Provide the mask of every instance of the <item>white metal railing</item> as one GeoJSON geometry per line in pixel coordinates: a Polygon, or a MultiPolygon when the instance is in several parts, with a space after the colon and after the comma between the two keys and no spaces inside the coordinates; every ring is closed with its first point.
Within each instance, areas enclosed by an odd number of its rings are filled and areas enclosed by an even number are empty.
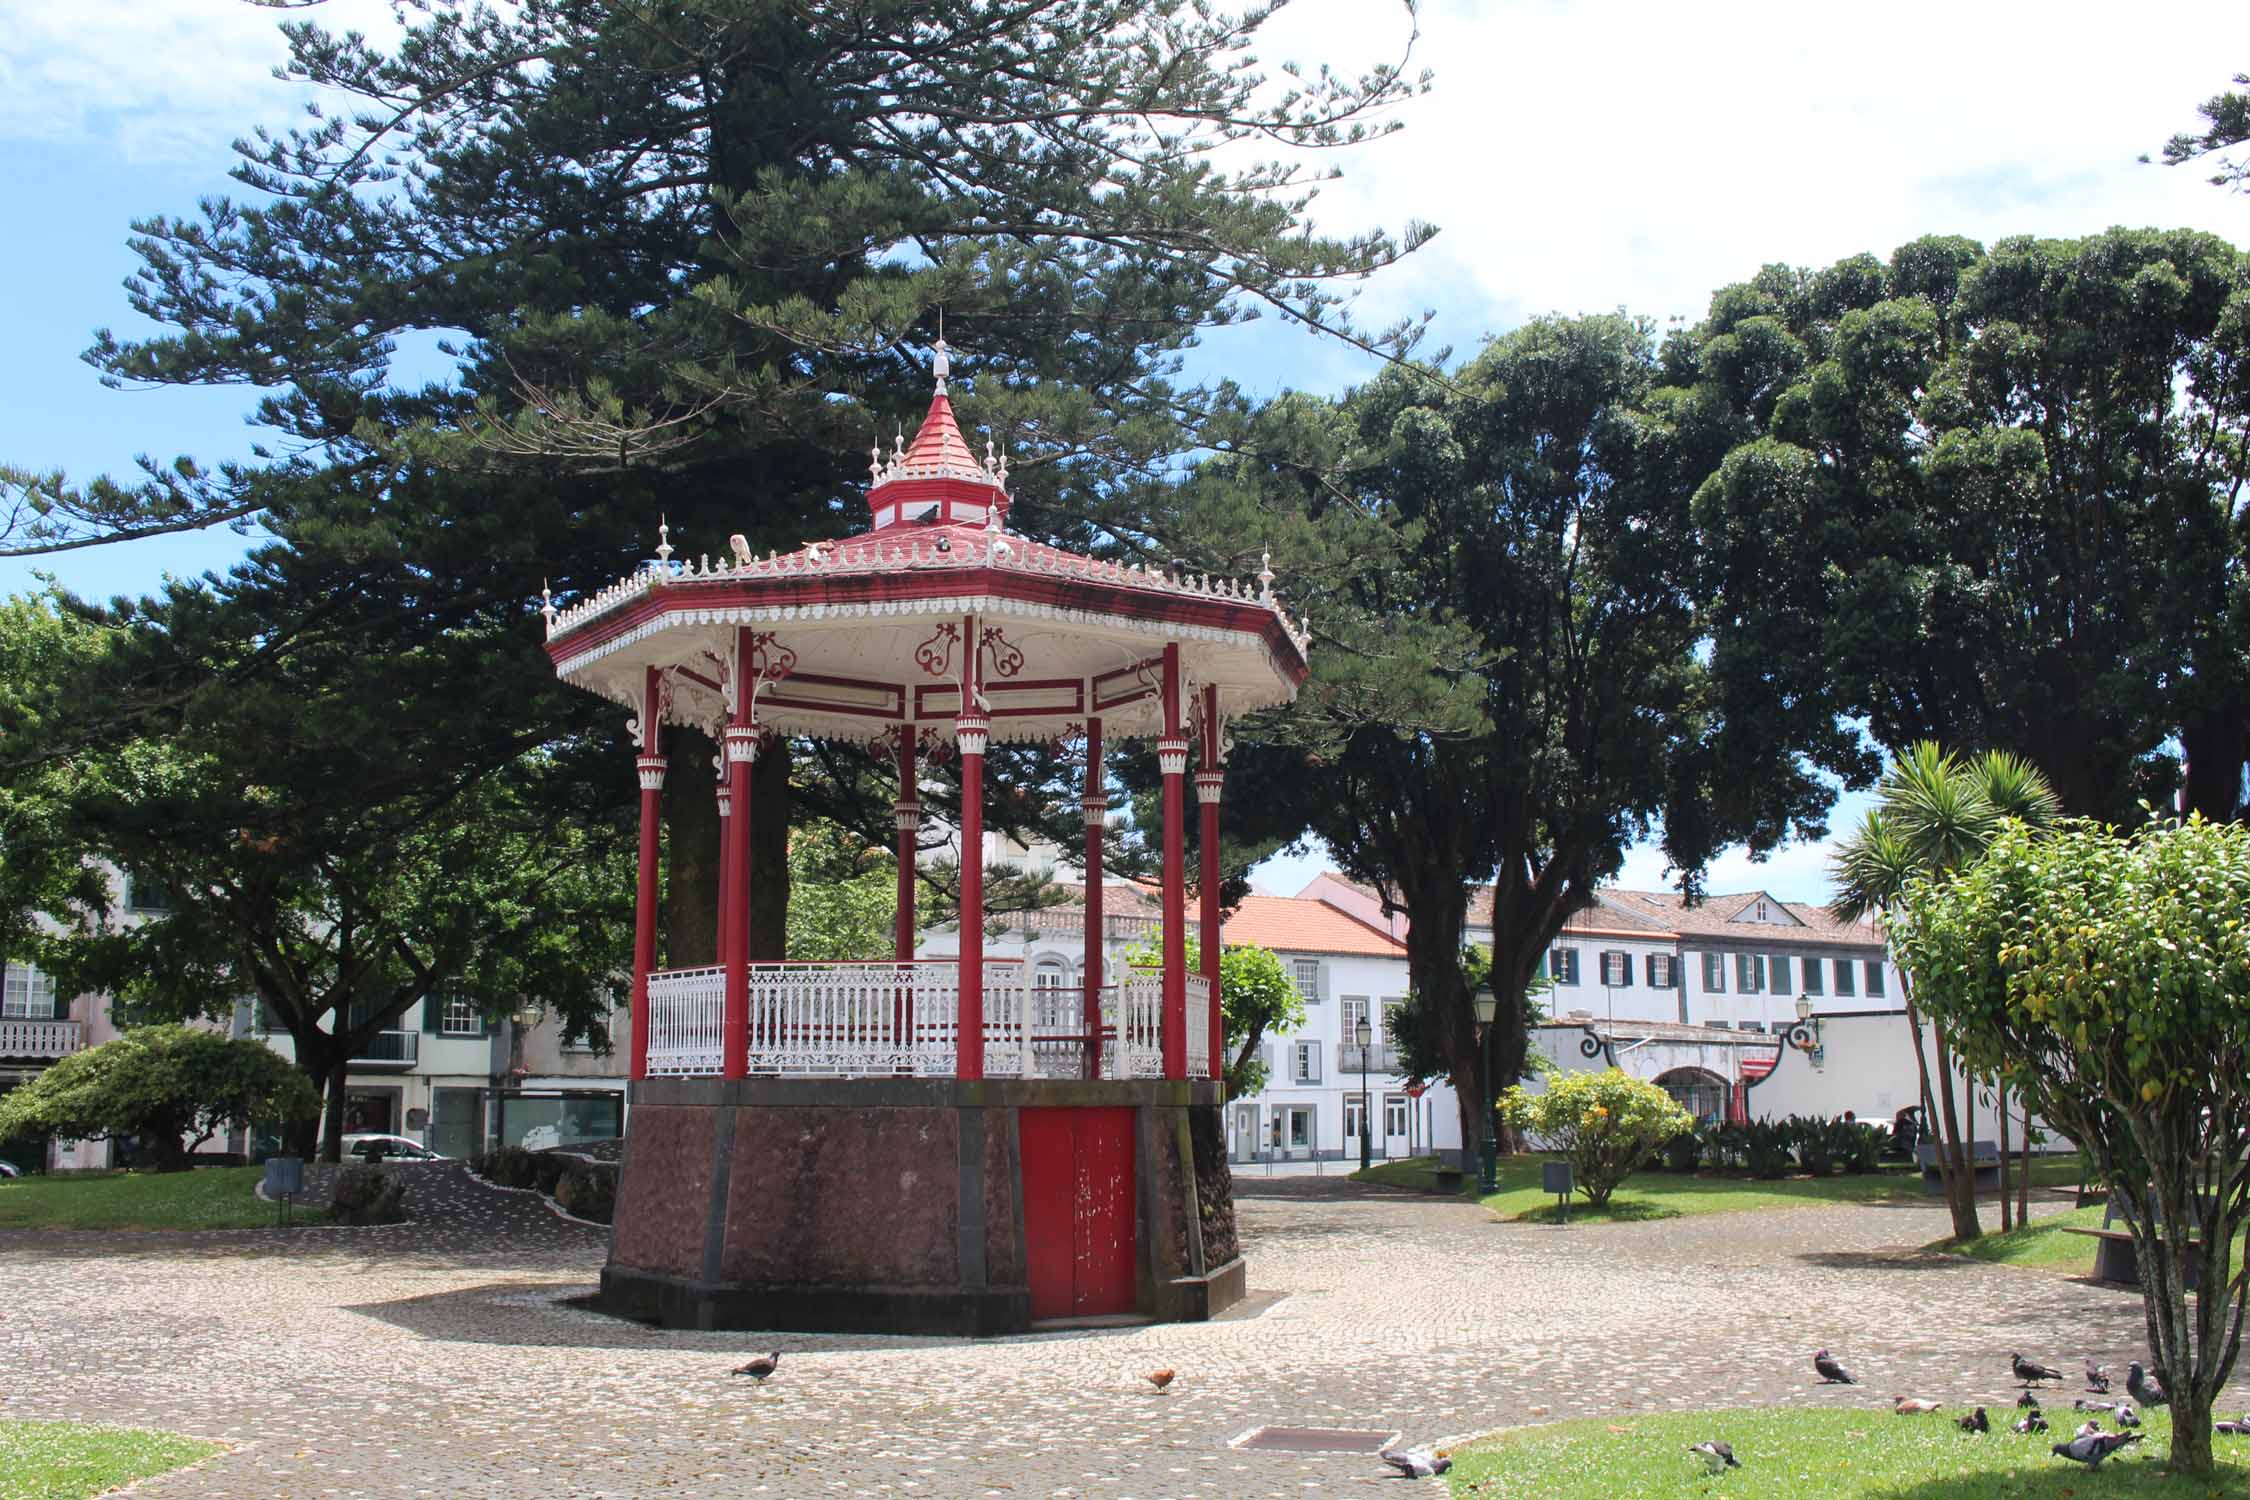
{"type": "Polygon", "coordinates": [[[697,1076],[722,1074],[724,1063],[724,968],[712,967],[654,973],[649,976],[648,1072],[652,1076],[697,1076]]]}
{"type": "MultiPolygon", "coordinates": [[[[959,996],[958,961],[946,958],[906,962],[753,964],[748,967],[747,1071],[750,1076],[843,1077],[884,1076],[950,1077],[955,1073],[959,996]]],[[[984,1071],[987,1077],[1084,1078],[1090,1042],[1080,988],[1037,989],[1023,960],[986,958],[984,977],[984,1071]]],[[[648,1065],[650,1076],[717,1076],[725,1070],[724,967],[708,967],[651,974],[648,1065]]],[[[1162,1078],[1162,975],[1146,969],[1100,991],[1100,1077],[1162,1078]]],[[[1209,1076],[1208,989],[1200,975],[1187,977],[1187,1053],[1190,1077],[1209,1076]]]]}
{"type": "Polygon", "coordinates": [[[1208,976],[1198,973],[1185,976],[1186,1069],[1189,1079],[1202,1079],[1210,1076],[1211,1042],[1209,1017],[1211,993],[1208,976]]]}
{"type": "Polygon", "coordinates": [[[0,1057],[43,1059],[60,1058],[80,1050],[83,1046],[84,1028],[81,1022],[68,1020],[0,1019],[0,1057]]]}

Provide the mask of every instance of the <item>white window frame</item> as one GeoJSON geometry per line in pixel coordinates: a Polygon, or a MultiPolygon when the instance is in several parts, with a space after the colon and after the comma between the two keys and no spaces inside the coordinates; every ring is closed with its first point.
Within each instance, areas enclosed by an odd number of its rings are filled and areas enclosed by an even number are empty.
{"type": "Polygon", "coordinates": [[[1052,957],[1041,958],[1034,967],[1032,977],[1034,1026],[1039,1028],[1058,1029],[1075,1019],[1073,1008],[1065,1000],[1077,989],[1067,961],[1052,957]]]}
{"type": "Polygon", "coordinates": [[[1315,1084],[1322,1081],[1321,1064],[1322,1043],[1318,1038],[1301,1038],[1294,1041],[1292,1056],[1292,1082],[1300,1084],[1315,1084]]]}
{"type": "Polygon", "coordinates": [[[56,980],[32,964],[7,963],[0,984],[0,1019],[51,1020],[57,1015],[56,980]]]}
{"type": "Polygon", "coordinates": [[[479,1037],[485,1032],[485,1026],[481,1011],[468,998],[448,995],[441,1003],[439,1035],[450,1037],[479,1037]]]}
{"type": "Polygon", "coordinates": [[[1305,958],[1293,958],[1291,962],[1291,977],[1300,995],[1307,1004],[1319,1003],[1321,999],[1321,965],[1319,959],[1305,958]]]}
{"type": "Polygon", "coordinates": [[[1361,1097],[1357,1092],[1346,1094],[1344,1101],[1344,1120],[1343,1139],[1347,1145],[1355,1144],[1360,1138],[1361,1097]]]}
{"type": "Polygon", "coordinates": [[[1726,994],[1725,954],[1716,950],[1706,950],[1702,953],[1703,967],[1703,988],[1706,994],[1726,994]]]}
{"type": "Polygon", "coordinates": [[[1764,992],[1764,964],[1763,955],[1752,953],[1735,953],[1735,972],[1737,992],[1744,995],[1756,995],[1764,992]]]}
{"type": "Polygon", "coordinates": [[[1632,956],[1627,950],[1602,950],[1599,957],[1602,984],[1608,988],[1628,987],[1632,985],[1632,956]]]}
{"type": "Polygon", "coordinates": [[[1664,953],[1646,954],[1644,968],[1647,986],[1652,989],[1669,990],[1678,988],[1678,964],[1675,955],[1664,953]]]}
{"type": "Polygon", "coordinates": [[[1404,1094],[1390,1093],[1383,1096],[1383,1105],[1385,1116],[1385,1139],[1407,1136],[1410,1132],[1410,1120],[1411,1102],[1404,1094]]]}
{"type": "Polygon", "coordinates": [[[1580,973],[1578,951],[1575,946],[1558,945],[1550,949],[1549,960],[1549,977],[1557,985],[1578,986],[1580,973]]]}

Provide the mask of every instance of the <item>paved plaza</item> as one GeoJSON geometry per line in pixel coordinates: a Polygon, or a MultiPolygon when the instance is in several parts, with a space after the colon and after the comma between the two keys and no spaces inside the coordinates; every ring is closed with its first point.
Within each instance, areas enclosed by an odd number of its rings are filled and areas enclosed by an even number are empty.
{"type": "Polygon", "coordinates": [[[153,1425],[229,1441],[232,1454],[144,1486],[149,1497],[900,1495],[1172,1497],[1297,1496],[1395,1484],[1373,1458],[1270,1455],[1228,1446],[1259,1424],[1384,1427],[1420,1440],[1566,1416],[1773,1402],[1870,1404],[1895,1391],[2006,1404],[2012,1349],[2072,1368],[2085,1353],[2122,1364],[2144,1347],[2138,1295],[1912,1251],[1946,1231],[1941,1207],[1821,1207],[1565,1229],[1498,1223],[1476,1205],[1310,1177],[1241,1180],[1251,1305],[1219,1322],[989,1340],[671,1333],[613,1321],[567,1303],[590,1290],[604,1255],[604,1231],[559,1220],[536,1197],[487,1189],[449,1166],[421,1169],[414,1225],[190,1234],[0,1233],[0,1414],[153,1425]],[[1863,1389],[1811,1387],[1808,1355],[1829,1345],[1866,1381],[1863,1389]],[[776,1345],[785,1351],[779,1377],[763,1391],[727,1371],[776,1345]],[[1156,1395],[1140,1376],[1163,1365],[1179,1372],[1170,1393],[1156,1395]]]}

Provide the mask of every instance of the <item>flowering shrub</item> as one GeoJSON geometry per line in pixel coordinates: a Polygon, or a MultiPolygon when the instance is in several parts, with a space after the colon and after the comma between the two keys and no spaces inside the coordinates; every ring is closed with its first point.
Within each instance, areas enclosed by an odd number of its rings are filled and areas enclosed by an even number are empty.
{"type": "Polygon", "coordinates": [[[1503,1117],[1536,1147],[1564,1154],[1573,1165],[1575,1186],[1595,1209],[1605,1205],[1615,1188],[1665,1142],[1693,1126],[1693,1118],[1662,1089],[1612,1068],[1603,1072],[1572,1072],[1550,1077],[1543,1092],[1529,1093],[1519,1084],[1508,1089],[1497,1105],[1503,1117]]]}

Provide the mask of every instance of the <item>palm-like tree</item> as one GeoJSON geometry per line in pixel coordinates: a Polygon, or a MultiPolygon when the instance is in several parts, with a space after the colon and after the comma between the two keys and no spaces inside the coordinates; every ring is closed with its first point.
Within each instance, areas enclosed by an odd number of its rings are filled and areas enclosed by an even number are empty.
{"type": "MultiPolygon", "coordinates": [[[[1997,750],[1965,760],[1925,740],[1896,760],[1878,785],[1879,805],[1869,810],[1859,829],[1840,846],[1830,868],[1838,892],[1830,910],[1846,921],[1880,918],[1894,910],[1908,883],[1917,878],[1940,879],[1981,857],[2002,824],[2011,819],[2042,827],[2059,815],[2060,803],[2044,776],[2023,757],[1997,750]]],[[[1933,1100],[1942,1118],[1943,1140],[1937,1155],[1957,1238],[1968,1239],[1981,1235],[1974,1197],[1974,1171],[1963,1152],[1949,1049],[1942,1028],[1935,1033],[1939,1087],[1933,1092],[1910,975],[1902,974],[1904,1006],[1913,1033],[1925,1123],[1932,1119],[1933,1100]]]]}

